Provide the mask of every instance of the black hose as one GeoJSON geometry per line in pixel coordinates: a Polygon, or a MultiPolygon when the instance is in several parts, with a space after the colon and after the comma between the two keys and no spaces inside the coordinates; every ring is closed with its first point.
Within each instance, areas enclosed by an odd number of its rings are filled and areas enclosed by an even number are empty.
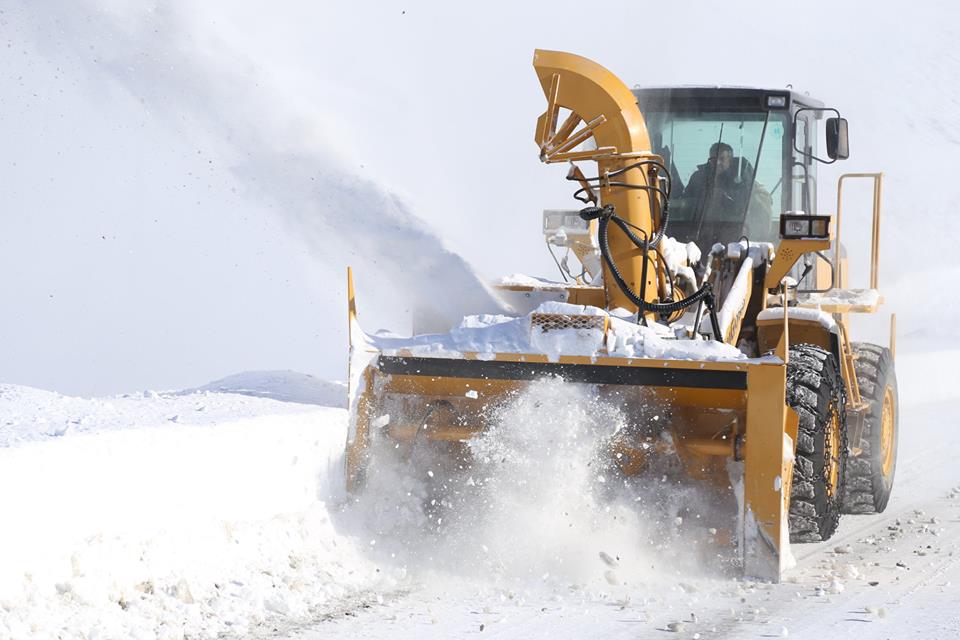
{"type": "MultiPolygon", "coordinates": [[[[644,242],[648,248],[654,248],[658,246],[667,229],[669,218],[669,200],[672,190],[672,180],[669,172],[664,164],[658,161],[646,159],[635,162],[616,170],[609,172],[603,176],[573,178],[568,176],[567,180],[594,183],[608,187],[615,187],[644,190],[651,194],[657,193],[661,199],[661,224],[652,237],[648,242],[641,241],[623,225],[630,225],[626,221],[614,216],[618,220],[617,224],[625,231],[634,243],[640,246],[640,242],[644,242]],[[641,166],[651,166],[658,169],[664,179],[665,189],[655,185],[640,184],[609,180],[641,166]]],[[[589,198],[586,199],[580,195],[588,190],[585,186],[575,192],[574,198],[585,203],[590,202],[589,198]]],[[[598,207],[587,207],[587,209],[598,209],[598,207]]],[[[588,219],[596,219],[598,215],[588,219]]]]}
{"type": "MultiPolygon", "coordinates": [[[[696,304],[702,300],[710,312],[714,339],[722,340],[715,310],[715,298],[711,283],[704,283],[696,292],[681,300],[667,303],[651,303],[633,292],[612,258],[609,246],[608,227],[611,220],[629,237],[636,247],[644,251],[644,266],[646,262],[646,253],[654,244],[640,238],[629,229],[631,225],[615,214],[614,206],[609,204],[602,207],[586,207],[580,211],[580,217],[585,220],[598,220],[598,238],[601,254],[615,281],[625,296],[643,312],[663,314],[672,314],[696,304]]],[[[662,237],[666,226],[666,215],[664,215],[664,223],[654,237],[662,237]]]]}

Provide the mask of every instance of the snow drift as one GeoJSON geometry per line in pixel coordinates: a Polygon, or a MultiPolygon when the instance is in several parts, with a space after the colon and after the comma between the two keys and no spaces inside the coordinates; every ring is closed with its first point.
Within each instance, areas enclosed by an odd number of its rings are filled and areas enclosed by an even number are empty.
{"type": "Polygon", "coordinates": [[[310,380],[290,374],[249,372],[207,385],[212,389],[85,399],[11,385],[0,385],[0,484],[11,489],[0,494],[0,515],[15,526],[0,528],[0,638],[56,637],[65,629],[71,638],[208,638],[259,633],[269,625],[303,623],[423,584],[468,583],[483,592],[519,591],[547,598],[568,591],[589,602],[625,597],[640,584],[672,578],[680,566],[689,579],[717,558],[712,538],[735,514],[717,512],[691,494],[653,478],[650,486],[626,481],[598,460],[610,460],[603,448],[623,422],[615,406],[591,397],[588,389],[553,380],[534,385],[498,413],[491,431],[470,444],[475,463],[466,471],[451,468],[451,459],[422,452],[427,458],[410,460],[403,451],[383,452],[363,496],[347,503],[344,488],[345,409],[274,400],[310,380]]]}
{"type": "MultiPolygon", "coordinates": [[[[346,420],[344,410],[221,393],[145,394],[86,400],[6,384],[0,387],[0,484],[0,513],[6,525],[0,531],[0,638],[60,638],[65,628],[70,638],[154,638],[215,637],[227,631],[242,635],[271,615],[304,620],[349,596],[354,600],[373,587],[389,587],[389,578],[361,554],[352,538],[338,534],[329,504],[341,499],[343,488],[342,459],[346,420]]],[[[256,386],[269,389],[268,375],[256,386]]]]}

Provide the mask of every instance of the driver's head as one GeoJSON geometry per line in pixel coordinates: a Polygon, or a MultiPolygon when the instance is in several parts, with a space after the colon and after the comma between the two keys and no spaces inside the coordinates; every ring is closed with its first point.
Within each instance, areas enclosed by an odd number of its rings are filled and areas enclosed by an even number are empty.
{"type": "Polygon", "coordinates": [[[721,174],[725,173],[730,169],[732,162],[732,147],[725,143],[719,142],[711,145],[709,153],[709,161],[711,165],[716,165],[717,169],[717,173],[721,174]]]}

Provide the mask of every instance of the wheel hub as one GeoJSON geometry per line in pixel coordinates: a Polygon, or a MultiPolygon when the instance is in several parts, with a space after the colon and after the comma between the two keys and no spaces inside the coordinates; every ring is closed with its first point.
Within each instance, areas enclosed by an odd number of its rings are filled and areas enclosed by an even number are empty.
{"type": "Polygon", "coordinates": [[[887,387],[884,394],[881,418],[881,428],[880,441],[881,449],[880,453],[881,467],[882,472],[885,477],[892,471],[895,447],[894,446],[895,429],[894,426],[894,416],[895,402],[891,388],[887,387]]]}

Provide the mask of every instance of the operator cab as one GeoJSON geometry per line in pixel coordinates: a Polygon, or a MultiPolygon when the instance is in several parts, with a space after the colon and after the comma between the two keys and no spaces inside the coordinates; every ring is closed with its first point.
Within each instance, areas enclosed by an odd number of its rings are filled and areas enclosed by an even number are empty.
{"type": "Polygon", "coordinates": [[[638,88],[633,91],[646,122],[653,152],[663,157],[671,176],[669,234],[682,242],[692,241],[707,252],[714,243],[728,243],[744,237],[751,241],[777,242],[781,212],[803,212],[816,215],[816,161],[828,163],[847,157],[846,123],[835,109],[824,108],[823,103],[790,90],[720,87],[676,87],[672,88],[638,88]],[[826,121],[827,158],[817,157],[817,128],[824,115],[836,114],[826,121]]]}

